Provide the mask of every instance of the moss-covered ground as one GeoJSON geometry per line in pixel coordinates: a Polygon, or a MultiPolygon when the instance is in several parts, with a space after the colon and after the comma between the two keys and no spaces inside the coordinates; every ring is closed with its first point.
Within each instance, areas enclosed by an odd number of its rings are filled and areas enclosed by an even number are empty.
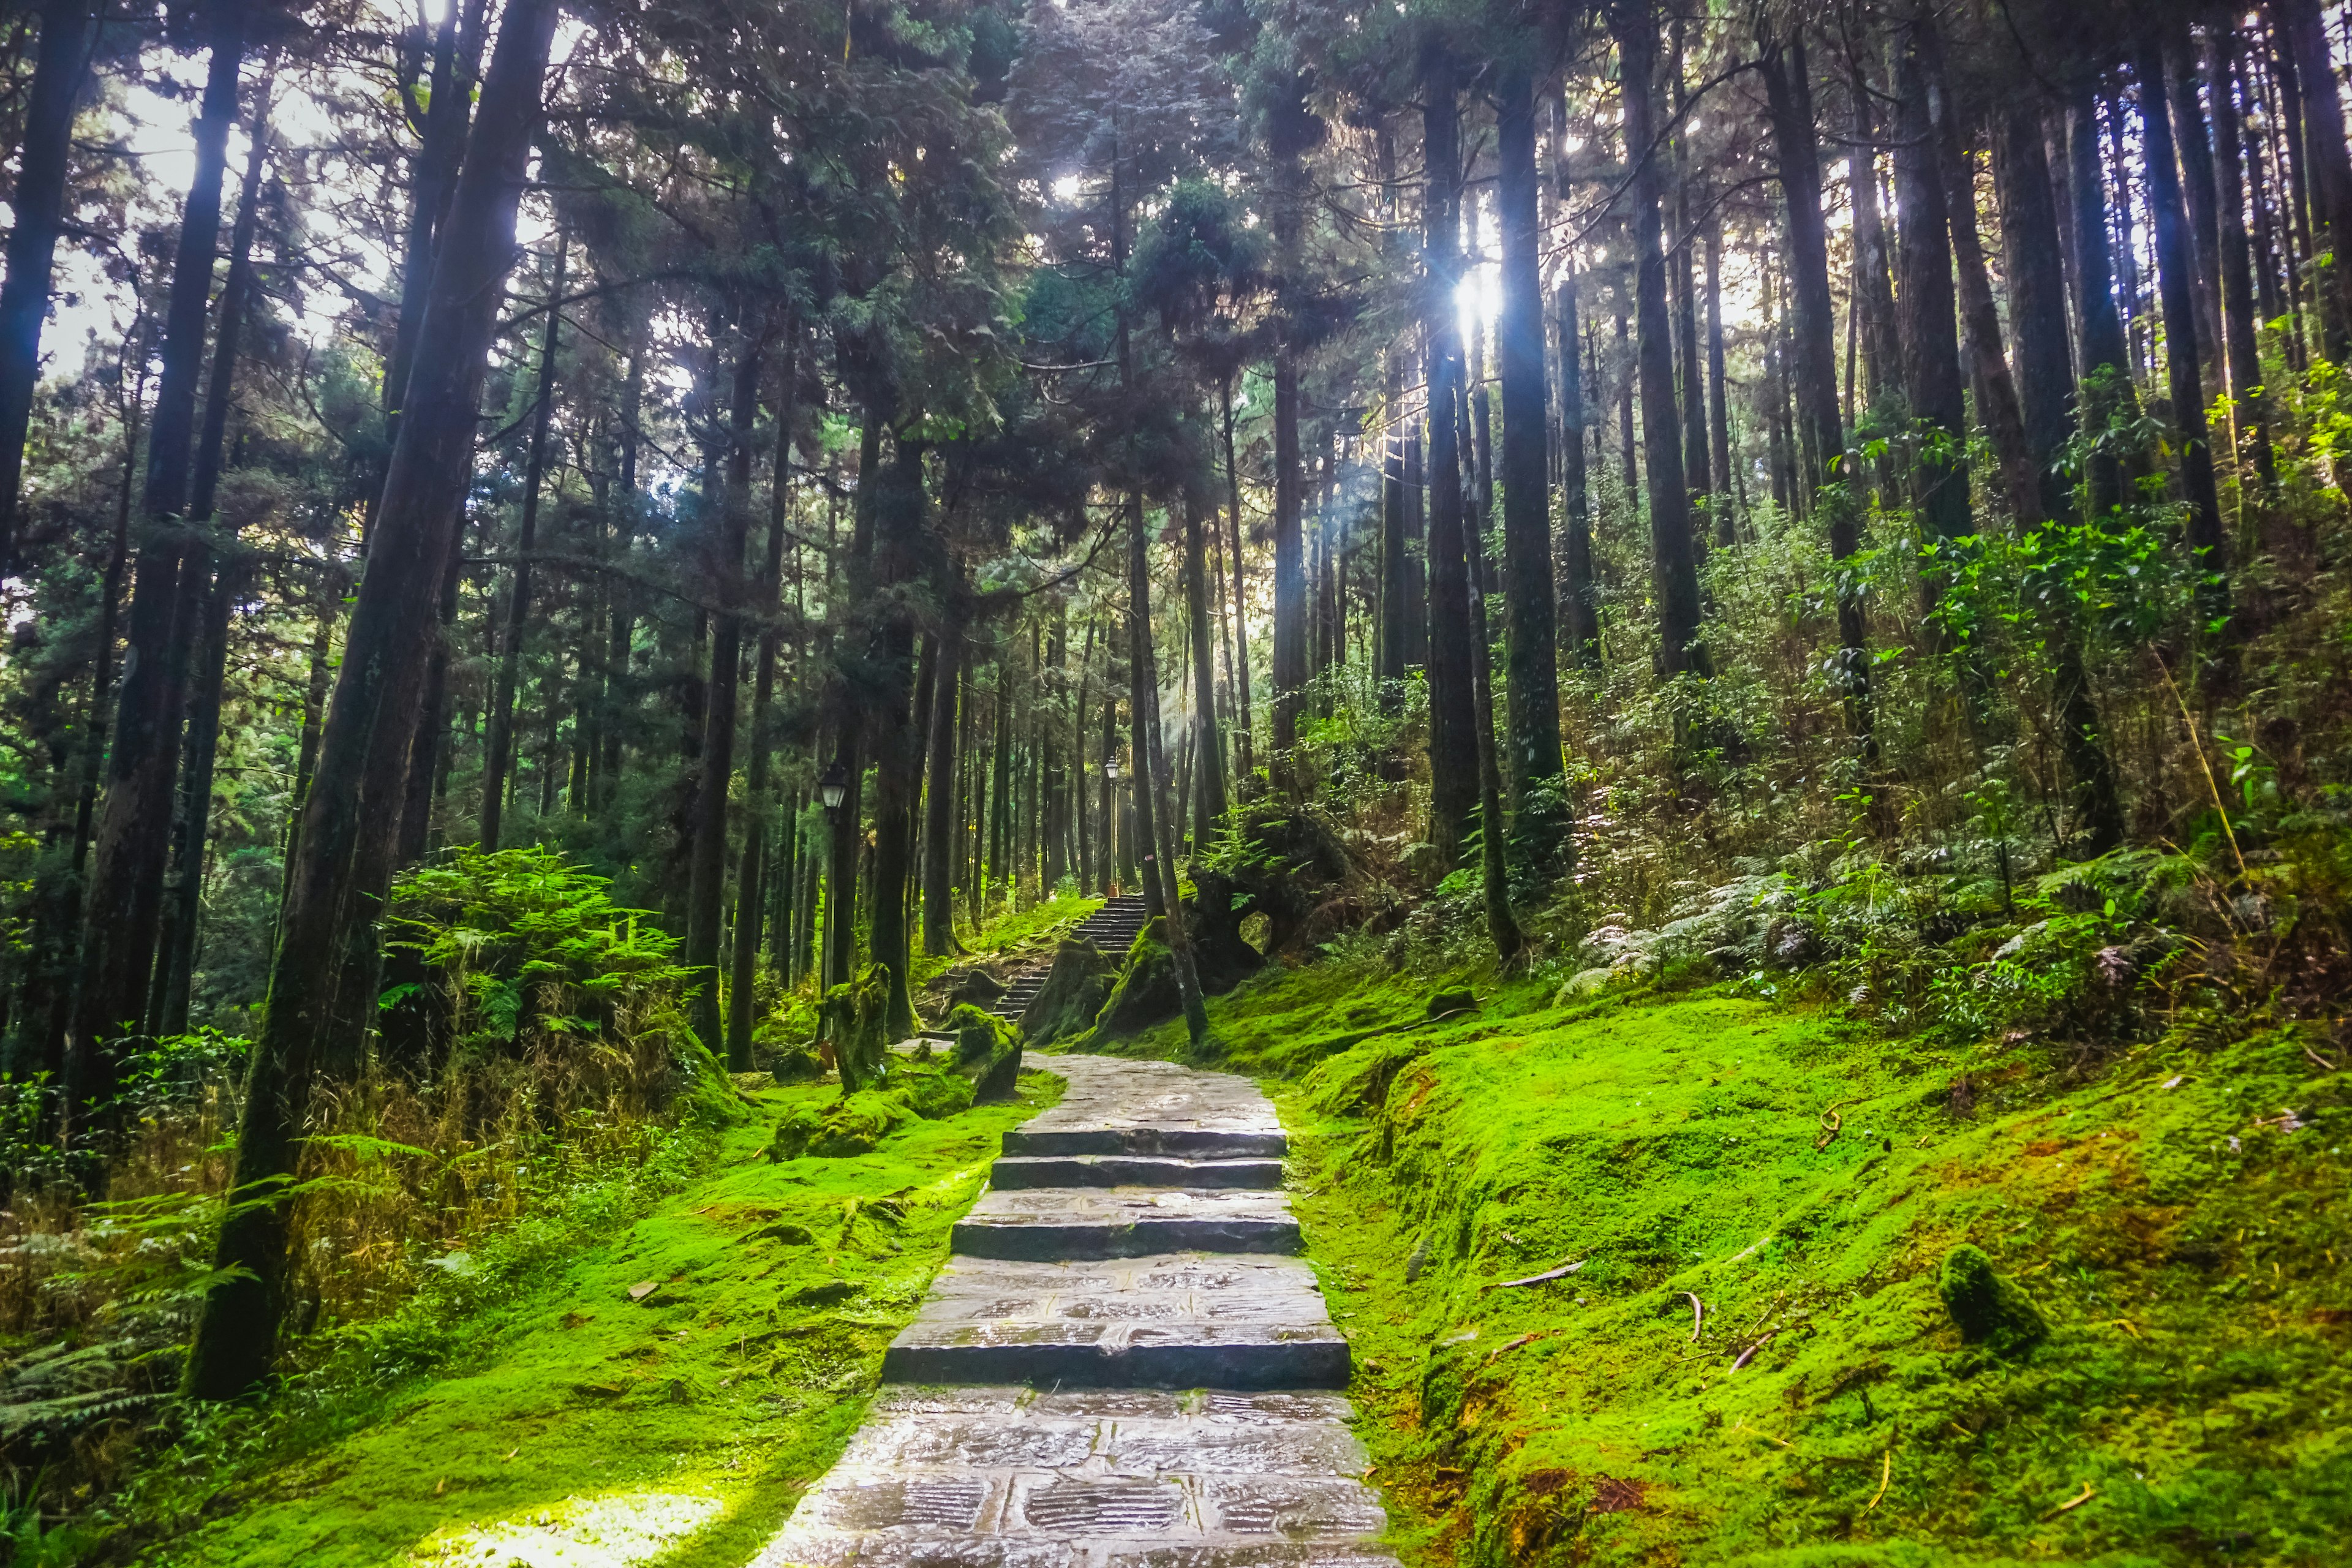
{"type": "Polygon", "coordinates": [[[161,1565],[302,1563],[307,1568],[405,1563],[729,1565],[748,1562],[836,1456],[863,1415],[885,1346],[913,1312],[945,1253],[950,1226],[978,1193],[1003,1131],[1059,1095],[1059,1079],[1027,1073],[1020,1101],[912,1123],[865,1155],[770,1161],[762,1155],[778,1124],[798,1106],[830,1102],[835,1088],[765,1088],[751,1094],[755,1112],[723,1129],[698,1173],[631,1222],[593,1237],[510,1300],[483,1308],[448,1365],[394,1383],[361,1418],[309,1450],[231,1465],[197,1525],[151,1545],[144,1560],[161,1565]]]}
{"type": "MultiPolygon", "coordinates": [[[[1357,1356],[1356,1398],[1401,1549],[1414,1563],[2322,1563],[2352,1542],[2352,1227],[2344,1205],[2352,1105],[2345,1077],[2289,1033],[2089,1058],[2015,1041],[1952,1051],[1722,990],[1669,994],[1644,988],[1556,1006],[1548,986],[1479,984],[1476,1012],[1423,1023],[1433,982],[1332,964],[1266,973],[1211,1006],[1225,1063],[1265,1078],[1294,1134],[1294,1184],[1312,1254],[1357,1356]],[[1939,1270],[1970,1243],[2047,1323],[2046,1339],[2006,1354],[1966,1341],[1938,1289],[1939,1270]]],[[[1118,1048],[1181,1055],[1179,1026],[1118,1048]]]]}

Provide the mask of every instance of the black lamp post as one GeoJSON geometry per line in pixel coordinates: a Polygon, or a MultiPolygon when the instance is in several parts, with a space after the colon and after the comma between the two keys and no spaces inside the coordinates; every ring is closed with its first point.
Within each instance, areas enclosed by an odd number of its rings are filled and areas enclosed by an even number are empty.
{"type": "Polygon", "coordinates": [[[846,794],[846,775],[841,763],[836,758],[818,780],[817,789],[820,801],[830,821],[835,821],[846,794]]]}

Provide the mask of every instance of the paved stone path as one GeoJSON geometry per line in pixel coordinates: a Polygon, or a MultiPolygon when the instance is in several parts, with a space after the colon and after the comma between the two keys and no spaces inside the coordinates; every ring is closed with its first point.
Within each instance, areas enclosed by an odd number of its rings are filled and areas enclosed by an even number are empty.
{"type": "Polygon", "coordinates": [[[1377,1540],[1385,1521],[1349,1425],[1347,1343],[1330,1322],[1279,1184],[1284,1137],[1265,1097],[1242,1079],[1156,1063],[1066,1055],[1032,1060],[1068,1079],[1063,1102],[1007,1136],[989,1189],[954,1232],[953,1255],[917,1319],[889,1347],[872,1414],[832,1472],[808,1493],[755,1568],[866,1564],[931,1568],[1396,1568],[1377,1540]]]}

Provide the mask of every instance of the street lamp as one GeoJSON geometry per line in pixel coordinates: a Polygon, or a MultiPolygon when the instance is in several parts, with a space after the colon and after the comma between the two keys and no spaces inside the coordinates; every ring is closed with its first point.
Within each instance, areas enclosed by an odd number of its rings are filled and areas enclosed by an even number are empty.
{"type": "Polygon", "coordinates": [[[846,775],[841,763],[837,758],[831,764],[818,781],[817,788],[820,801],[830,820],[835,819],[846,795],[846,775]]]}
{"type": "Polygon", "coordinates": [[[1113,758],[1106,761],[1104,767],[1104,775],[1107,780],[1115,783],[1120,776],[1120,768],[1117,760],[1113,758]]]}

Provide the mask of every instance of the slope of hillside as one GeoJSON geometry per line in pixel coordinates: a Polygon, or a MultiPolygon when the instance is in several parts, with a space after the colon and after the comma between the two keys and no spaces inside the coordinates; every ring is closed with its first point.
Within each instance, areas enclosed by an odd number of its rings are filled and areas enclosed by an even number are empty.
{"type": "MultiPolygon", "coordinates": [[[[1646,984],[1561,1006],[1533,984],[1486,994],[1475,1009],[1424,1023],[1429,984],[1334,964],[1266,974],[1215,1005],[1216,1032],[1233,1064],[1278,1074],[1311,1247],[1358,1358],[1357,1397],[1391,1511],[1425,1563],[2315,1563],[2352,1535],[2352,1312],[2339,1260],[2352,1246],[2343,1205],[2352,1096],[2306,1037],[2272,1029],[2215,1051],[2150,1046],[2099,1060],[2009,1043],[1950,1052],[1720,988],[1677,996],[1646,984]]],[[[1168,1030],[1136,1048],[1174,1050],[1168,1030]]]]}

